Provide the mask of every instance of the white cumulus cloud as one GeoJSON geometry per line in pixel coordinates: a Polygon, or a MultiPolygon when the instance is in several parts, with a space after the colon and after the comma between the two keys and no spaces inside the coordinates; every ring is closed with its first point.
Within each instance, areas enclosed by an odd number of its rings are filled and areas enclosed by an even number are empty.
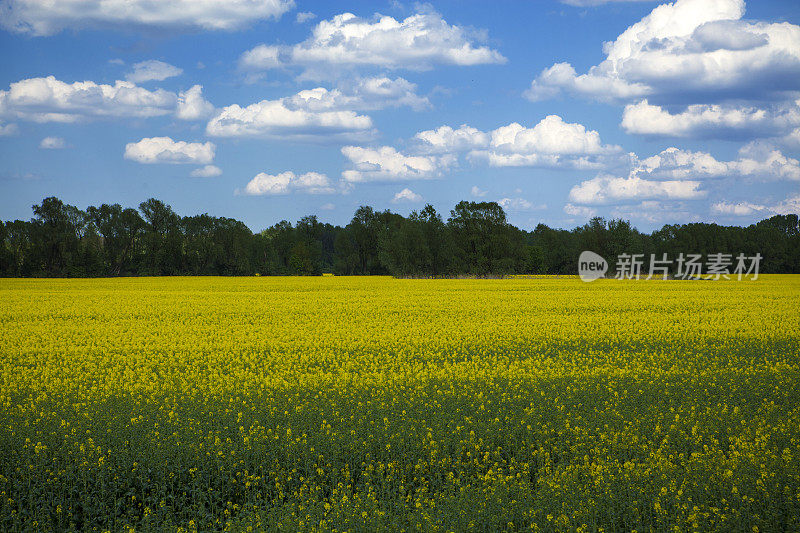
{"type": "Polygon", "coordinates": [[[725,215],[742,216],[747,216],[764,211],[768,209],[765,205],[755,204],[749,202],[729,203],[724,201],[715,203],[711,207],[712,212],[725,215]]]}
{"type": "Polygon", "coordinates": [[[455,159],[452,155],[437,156],[429,155],[406,155],[389,146],[384,146],[376,148],[369,148],[354,146],[344,146],[341,151],[350,161],[353,168],[342,172],[342,178],[349,183],[373,181],[395,181],[433,178],[441,175],[442,171],[454,163],[455,159]]]}
{"type": "Polygon", "coordinates": [[[705,191],[700,190],[700,182],[692,180],[676,180],[654,181],[643,179],[637,176],[621,177],[601,175],[573,186],[569,193],[569,201],[574,204],[593,205],[655,199],[676,200],[685,200],[702,198],[706,195],[705,191]]]}
{"type": "Polygon", "coordinates": [[[588,130],[582,125],[575,123],[566,123],[559,115],[548,115],[532,128],[527,128],[517,123],[512,123],[491,132],[491,145],[494,151],[525,154],[589,155],[619,151],[619,147],[602,145],[598,131],[588,130]]]}
{"type": "Polygon", "coordinates": [[[66,144],[63,138],[57,137],[44,137],[40,143],[40,148],[45,149],[62,149],[66,147],[66,144]]]}
{"type": "Polygon", "coordinates": [[[606,167],[610,156],[617,160],[622,152],[620,146],[603,144],[597,131],[587,129],[581,124],[564,122],[560,116],[550,114],[532,128],[527,128],[515,122],[491,131],[491,139],[488,151],[483,154],[474,154],[485,156],[491,166],[503,167],[508,166],[534,166],[588,169],[606,167]]]}
{"type": "Polygon", "coordinates": [[[719,161],[710,154],[705,152],[696,152],[670,147],[657,154],[639,161],[635,161],[631,174],[650,179],[696,179],[722,177],[730,174],[731,168],[727,163],[719,161]]]}
{"type": "Polygon", "coordinates": [[[211,136],[224,137],[262,137],[323,138],[327,139],[338,138],[352,139],[368,136],[372,127],[371,117],[348,110],[315,111],[307,108],[298,108],[288,98],[278,100],[266,100],[244,107],[235,104],[224,108],[211,118],[206,127],[206,133],[211,136]]]}
{"type": "Polygon", "coordinates": [[[491,136],[488,134],[465,124],[456,129],[446,125],[433,130],[422,131],[416,134],[415,138],[423,142],[425,149],[434,152],[458,152],[486,148],[489,144],[491,136]]]}
{"type": "Polygon", "coordinates": [[[596,210],[592,208],[585,206],[579,205],[575,205],[571,203],[567,203],[562,210],[567,214],[573,216],[584,218],[588,218],[592,217],[596,215],[596,210]]]}
{"type": "Polygon", "coordinates": [[[800,151],[800,128],[796,128],[788,133],[786,135],[779,139],[780,143],[790,148],[791,149],[800,151]]]}
{"type": "Polygon", "coordinates": [[[417,85],[401,77],[393,79],[385,76],[358,78],[354,83],[344,85],[344,90],[350,92],[353,96],[361,101],[359,109],[378,109],[386,107],[398,107],[405,106],[417,111],[428,109],[431,105],[427,97],[417,95],[417,85]]]}
{"type": "Polygon", "coordinates": [[[12,83],[8,90],[0,91],[0,116],[11,117],[39,122],[73,122],[88,118],[129,117],[152,117],[173,113],[177,100],[177,95],[162,89],[148,90],[127,81],[116,81],[114,85],[100,84],[90,81],[66,83],[52,76],[41,78],[31,78],[12,83]]]}
{"type": "Polygon", "coordinates": [[[498,204],[506,210],[509,211],[528,211],[545,209],[547,205],[536,205],[526,199],[519,197],[510,198],[506,197],[499,200],[498,204]]]}
{"type": "Polygon", "coordinates": [[[779,180],[800,180],[800,164],[797,160],[785,155],[771,143],[760,141],[754,141],[742,147],[739,151],[738,158],[730,161],[720,161],[708,153],[700,151],[696,152],[670,147],[660,153],[642,160],[635,159],[631,174],[648,179],[700,179],[730,177],[747,177],[764,181],[779,180]]]}
{"type": "Polygon", "coordinates": [[[329,178],[324,174],[313,172],[299,174],[289,171],[274,175],[260,173],[247,183],[243,193],[250,195],[283,195],[294,191],[312,194],[329,194],[335,192],[335,188],[331,184],[329,178]]]}
{"type": "Polygon", "coordinates": [[[321,87],[300,91],[296,95],[284,99],[288,106],[294,109],[302,109],[313,112],[337,110],[356,110],[361,111],[382,109],[388,107],[401,107],[406,106],[416,110],[422,110],[430,107],[430,101],[425,97],[420,96],[416,93],[417,85],[399,77],[394,79],[381,76],[377,77],[359,78],[344,82],[338,88],[330,89],[321,87]]]}
{"type": "Polygon", "coordinates": [[[296,22],[301,24],[314,19],[317,15],[312,12],[298,12],[296,16],[296,22]]]}
{"type": "Polygon", "coordinates": [[[182,74],[183,70],[170,64],[157,60],[149,60],[133,64],[133,70],[126,75],[127,80],[134,83],[141,83],[149,81],[159,81],[182,74]]]}
{"type": "MultiPolygon", "coordinates": [[[[571,204],[589,205],[629,203],[633,201],[660,200],[666,202],[678,200],[690,200],[704,197],[708,193],[701,188],[702,180],[713,179],[734,180],[744,178],[755,181],[800,181],[800,162],[785,155],[772,144],[760,141],[754,141],[740,148],[737,159],[722,162],[706,152],[685,150],[672,147],[642,160],[632,155],[630,171],[626,177],[602,174],[573,186],[569,194],[571,204]]],[[[662,202],[661,206],[668,205],[662,202]]]]}
{"type": "Polygon", "coordinates": [[[261,44],[243,53],[239,58],[238,65],[241,70],[266,70],[280,67],[282,64],[279,55],[280,51],[278,47],[261,44]]]}
{"type": "Polygon", "coordinates": [[[109,27],[127,28],[133,26],[197,30],[236,30],[247,26],[255,21],[272,18],[277,19],[294,6],[293,0],[177,0],[163,1],[141,0],[3,0],[0,4],[4,16],[0,18],[0,26],[11,31],[36,35],[52,35],[64,29],[102,28],[109,27]]]}
{"type": "Polygon", "coordinates": [[[214,165],[206,165],[206,166],[193,170],[190,174],[191,177],[214,177],[218,176],[222,174],[222,170],[218,167],[214,165]]]}
{"type": "Polygon", "coordinates": [[[743,0],[677,0],[657,7],[642,20],[632,25],[615,40],[604,45],[605,60],[580,76],[567,64],[558,64],[544,71],[532,84],[528,97],[549,96],[562,90],[594,97],[626,98],[651,95],[666,99],[689,93],[709,93],[716,98],[727,93],[733,98],[758,91],[764,97],[800,88],[800,27],[787,23],[769,23],[742,20],[746,7],[743,0]]]}
{"type": "MultiPolygon", "coordinates": [[[[281,53],[286,63],[306,67],[306,77],[337,76],[343,67],[358,67],[365,66],[395,69],[426,70],[440,64],[465,66],[471,65],[505,63],[505,59],[499,52],[479,43],[484,40],[482,34],[457,25],[448,24],[440,14],[424,7],[420,12],[401,20],[379,14],[370,19],[361,18],[351,13],[343,13],[318,23],[307,40],[284,48],[281,53]]],[[[275,66],[273,60],[259,61],[265,51],[262,45],[244,53],[240,62],[251,68],[271,68],[275,66]]]]}
{"type": "Polygon", "coordinates": [[[770,208],[774,213],[783,215],[792,214],[800,214],[800,194],[796,194],[781,201],[770,208]]]}
{"type": "Polygon", "coordinates": [[[533,166],[560,168],[598,169],[618,160],[622,155],[620,146],[603,144],[598,132],[577,123],[567,123],[559,115],[549,115],[530,128],[515,122],[488,132],[481,131],[464,124],[456,129],[446,126],[417,133],[418,149],[425,153],[451,153],[468,152],[472,159],[487,161],[492,167],[533,166]]]}
{"type": "Polygon", "coordinates": [[[711,206],[711,211],[718,214],[735,217],[757,215],[761,217],[766,216],[777,215],[800,214],[800,194],[795,194],[777,202],[765,204],[758,204],[750,202],[730,202],[722,201],[715,203],[711,206]]]}
{"type": "Polygon", "coordinates": [[[209,118],[213,114],[215,109],[213,105],[202,97],[202,85],[194,85],[189,89],[178,94],[177,108],[175,113],[177,118],[184,120],[197,120],[209,118]]]}
{"type": "Polygon", "coordinates": [[[770,180],[783,180],[800,181],[800,161],[785,155],[771,143],[760,141],[754,141],[739,149],[739,158],[728,163],[732,174],[770,180]]]}
{"type": "Polygon", "coordinates": [[[169,137],[155,137],[151,138],[145,138],[135,143],[128,143],[125,148],[124,158],[144,164],[161,163],[209,164],[213,162],[215,151],[215,146],[212,142],[201,143],[197,142],[191,143],[183,141],[175,141],[169,137]]]}
{"type": "Polygon", "coordinates": [[[792,129],[800,125],[800,104],[796,101],[758,107],[738,105],[698,104],[691,105],[676,113],[671,113],[663,107],[650,104],[646,99],[635,104],[630,104],[625,107],[621,124],[627,133],[690,138],[715,137],[728,137],[777,136],[790,133],[792,129]]]}
{"type": "Polygon", "coordinates": [[[408,188],[404,188],[404,189],[395,194],[392,200],[393,203],[407,202],[412,203],[417,203],[422,202],[423,199],[422,196],[414,192],[408,188]]]}
{"type": "MultiPolygon", "coordinates": [[[[656,7],[644,18],[629,27],[613,41],[604,44],[605,59],[581,74],[569,63],[560,62],[542,70],[524,95],[534,101],[555,97],[563,92],[595,99],[626,103],[621,124],[626,133],[687,138],[749,139],[770,138],[793,147],[792,136],[800,121],[800,26],[786,22],[774,23],[745,19],[745,0],[677,0],[656,7]]],[[[594,4],[593,0],[568,0],[573,3],[594,4]]]]}
{"type": "Polygon", "coordinates": [[[472,196],[475,197],[483,197],[487,195],[488,191],[480,189],[478,186],[473,186],[470,191],[472,196]]]}
{"type": "Polygon", "coordinates": [[[341,88],[331,89],[320,87],[300,91],[294,95],[275,100],[266,100],[244,107],[237,105],[228,106],[218,111],[208,122],[206,130],[208,135],[223,137],[285,137],[330,140],[364,140],[374,135],[372,118],[357,112],[392,107],[408,106],[414,109],[424,109],[431,105],[427,99],[416,94],[416,85],[402,78],[373,77],[369,78],[358,78],[342,83],[341,88]]]}

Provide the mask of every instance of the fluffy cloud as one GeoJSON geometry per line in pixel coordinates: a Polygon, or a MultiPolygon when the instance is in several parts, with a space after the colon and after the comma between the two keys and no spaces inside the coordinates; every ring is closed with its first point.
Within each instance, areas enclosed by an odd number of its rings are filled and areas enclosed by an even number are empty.
{"type": "Polygon", "coordinates": [[[492,166],[533,166],[575,168],[603,168],[612,160],[620,158],[621,147],[602,144],[598,131],[588,130],[581,124],[564,122],[560,116],[550,114],[530,129],[515,122],[487,133],[463,124],[457,130],[445,125],[437,129],[419,132],[415,137],[419,144],[420,151],[428,153],[446,153],[469,152],[472,158],[486,160],[492,166]]]}
{"type": "Polygon", "coordinates": [[[0,91],[0,117],[9,117],[38,122],[55,122],[70,123],[88,119],[129,117],[146,118],[173,114],[181,120],[195,120],[208,117],[215,108],[202,97],[202,86],[198,85],[177,94],[162,89],[148,90],[129,81],[116,81],[114,85],[100,84],[90,81],[67,83],[50,76],[43,78],[31,78],[12,83],[7,91],[0,91]]]}
{"type": "Polygon", "coordinates": [[[760,141],[753,141],[739,150],[739,159],[728,163],[732,174],[737,174],[743,176],[767,179],[800,181],[800,161],[786,156],[772,144],[760,141]]]}
{"type": "Polygon", "coordinates": [[[358,114],[357,111],[406,106],[416,109],[423,109],[431,106],[427,99],[416,94],[416,85],[402,78],[374,77],[353,79],[342,84],[341,88],[329,89],[321,87],[301,91],[294,95],[276,100],[264,100],[246,107],[235,105],[226,107],[217,113],[209,122],[206,130],[209,135],[230,137],[253,136],[291,136],[297,138],[317,138],[345,140],[359,140],[371,137],[373,125],[370,116],[358,114]]]}
{"type": "Polygon", "coordinates": [[[57,137],[44,137],[40,143],[40,148],[45,149],[62,149],[66,147],[66,144],[63,138],[57,137]]]}
{"type": "Polygon", "coordinates": [[[293,191],[315,194],[327,194],[335,192],[335,188],[331,184],[329,178],[324,174],[313,172],[298,174],[289,171],[274,175],[262,173],[257,174],[246,186],[244,192],[248,195],[278,195],[287,194],[293,191]]]}
{"type": "Polygon", "coordinates": [[[279,58],[279,48],[276,46],[269,46],[261,44],[245,52],[239,57],[238,65],[241,70],[266,70],[280,67],[282,64],[279,58]]]}
{"type": "Polygon", "coordinates": [[[565,123],[562,118],[556,115],[549,115],[532,128],[527,128],[515,122],[492,131],[490,145],[488,151],[482,154],[478,152],[473,154],[485,156],[491,166],[537,166],[587,169],[594,168],[603,168],[608,165],[610,156],[617,158],[622,154],[619,146],[603,144],[597,131],[587,130],[583,125],[575,123],[565,123]]]}
{"type": "Polygon", "coordinates": [[[573,93],[603,99],[630,99],[644,96],[652,92],[649,87],[642,83],[626,81],[591,72],[579,76],[570,63],[557,63],[542,71],[523,94],[528,99],[532,101],[540,101],[558,96],[564,90],[573,93]]]}
{"type": "Polygon", "coordinates": [[[296,16],[296,22],[301,24],[313,19],[316,18],[317,15],[312,12],[298,12],[296,16]]]}
{"type": "Polygon", "coordinates": [[[488,191],[480,189],[478,186],[473,186],[470,192],[473,197],[483,197],[487,195],[488,191]]]}
{"type": "MultiPolygon", "coordinates": [[[[611,214],[615,217],[638,219],[652,222],[699,220],[694,209],[687,208],[685,202],[706,197],[708,192],[701,187],[703,179],[737,179],[744,178],[761,181],[778,180],[800,180],[800,162],[786,156],[772,144],[755,140],[741,148],[737,158],[731,161],[720,161],[706,152],[682,150],[672,147],[652,156],[641,160],[632,155],[630,171],[626,177],[602,174],[573,186],[569,193],[569,203],[564,207],[565,212],[578,216],[591,216],[596,210],[587,206],[611,205],[616,206],[611,214]]],[[[770,206],[747,202],[734,203],[718,202],[711,206],[712,212],[728,216],[745,216],[760,213],[789,213],[794,206],[791,202],[770,206]]]]}
{"type": "Polygon", "coordinates": [[[731,170],[729,164],[719,161],[709,154],[704,152],[694,152],[671,147],[655,155],[636,162],[631,174],[650,179],[695,179],[720,177],[730,174],[731,170]]]}
{"type": "Polygon", "coordinates": [[[422,142],[426,151],[447,153],[448,152],[460,152],[480,149],[484,149],[489,145],[491,137],[486,133],[464,124],[457,129],[445,125],[433,130],[422,131],[416,134],[415,138],[422,142]]]}
{"type": "MultiPolygon", "coordinates": [[[[517,123],[513,123],[486,133],[465,124],[457,128],[445,126],[416,133],[410,154],[400,152],[392,147],[368,148],[349,146],[343,148],[342,152],[350,161],[353,168],[344,171],[342,175],[345,182],[406,180],[436,177],[455,165],[459,154],[467,153],[474,161],[486,161],[493,166],[541,166],[555,168],[605,168],[609,165],[618,165],[629,157],[617,146],[603,144],[598,133],[587,129],[582,124],[566,123],[559,116],[550,115],[531,128],[527,128],[517,123]]],[[[475,187],[472,195],[481,196],[486,193],[475,187]]],[[[523,207],[518,201],[514,207],[523,207]]]]}
{"type": "Polygon", "coordinates": [[[700,189],[701,180],[718,178],[746,178],[761,181],[785,180],[800,181],[800,162],[785,155],[773,145],[755,140],[741,148],[737,159],[730,161],[720,161],[706,152],[695,152],[671,147],[653,156],[640,160],[634,156],[631,162],[632,166],[627,177],[603,175],[582,182],[571,189],[568,197],[572,203],[586,205],[624,203],[643,200],[689,200],[702,197],[707,193],[700,189]]]}
{"type": "Polygon", "coordinates": [[[418,111],[430,107],[429,100],[416,94],[417,86],[401,77],[394,79],[386,77],[359,78],[343,83],[340,88],[328,89],[322,87],[301,91],[292,97],[284,99],[288,106],[294,109],[302,109],[313,112],[336,110],[375,110],[387,107],[399,107],[406,106],[418,111]]]}
{"type": "Polygon", "coordinates": [[[768,23],[742,20],[745,11],[744,0],[679,0],[656,7],[647,17],[631,26],[614,40],[604,45],[605,60],[580,76],[568,63],[559,63],[543,71],[533,82],[526,95],[533,100],[551,97],[563,91],[595,98],[631,100],[646,97],[656,104],[693,100],[698,103],[730,99],[775,99],[800,90],[800,27],[787,23],[768,23]]]}
{"type": "Polygon", "coordinates": [[[584,206],[576,205],[568,203],[564,205],[563,211],[567,214],[573,216],[584,218],[588,218],[592,217],[596,215],[596,210],[592,208],[584,206]]]}
{"type": "Polygon", "coordinates": [[[345,90],[349,90],[354,96],[361,101],[360,109],[377,109],[385,107],[397,107],[406,106],[418,111],[430,108],[431,104],[427,98],[416,95],[417,85],[400,77],[393,79],[384,76],[380,77],[359,78],[355,83],[345,86],[345,90]]]}
{"type": "Polygon", "coordinates": [[[154,2],[150,0],[60,0],[56,2],[43,0],[3,0],[0,6],[3,12],[0,25],[7,30],[36,35],[51,35],[67,28],[75,29],[105,27],[118,27],[127,28],[132,25],[189,29],[222,30],[235,30],[246,26],[255,21],[270,18],[278,18],[294,6],[293,0],[174,0],[167,2],[154,2]]]}
{"type": "Polygon", "coordinates": [[[712,212],[725,215],[742,216],[747,216],[755,213],[762,212],[768,209],[766,206],[747,202],[736,203],[736,204],[724,202],[719,202],[712,205],[711,208],[712,212]]]}
{"type": "Polygon", "coordinates": [[[779,214],[785,215],[790,214],[800,214],[800,194],[796,194],[776,204],[770,208],[774,213],[779,214]]]}
{"type": "Polygon", "coordinates": [[[150,91],[127,81],[116,81],[114,85],[100,84],[90,81],[77,82],[70,84],[61,81],[52,76],[42,78],[31,78],[12,83],[8,91],[0,91],[0,116],[7,116],[39,122],[73,122],[86,118],[109,117],[152,117],[173,113],[178,97],[173,93],[160,89],[150,91]]]}
{"type": "Polygon", "coordinates": [[[151,138],[145,138],[135,143],[128,143],[125,147],[124,158],[144,164],[161,163],[210,164],[214,160],[215,146],[212,142],[200,143],[188,143],[184,141],[175,141],[168,137],[155,137],[151,138]]]}
{"type": "Polygon", "coordinates": [[[395,194],[392,200],[393,203],[408,202],[413,203],[417,203],[422,202],[423,199],[422,196],[414,192],[408,188],[404,188],[403,190],[395,194]]]}
{"type": "Polygon", "coordinates": [[[193,170],[190,174],[191,177],[214,177],[218,176],[222,174],[222,170],[218,167],[214,165],[206,165],[206,166],[193,170]]]}
{"type": "Polygon", "coordinates": [[[339,14],[331,20],[320,22],[314,30],[311,38],[292,49],[292,59],[299,63],[366,64],[384,67],[423,69],[435,64],[471,65],[505,62],[505,58],[500,53],[485,46],[475,46],[473,37],[462,27],[450,25],[436,12],[422,12],[399,21],[389,16],[378,16],[377,20],[371,21],[359,18],[350,13],[339,14]]]}
{"type": "Polygon", "coordinates": [[[705,191],[699,190],[700,182],[691,180],[678,180],[656,181],[645,180],[636,176],[620,177],[601,175],[574,186],[569,192],[569,201],[576,204],[592,205],[657,199],[676,200],[685,200],[701,198],[705,196],[705,191]]]}
{"type": "Polygon", "coordinates": [[[549,115],[532,128],[526,128],[517,123],[513,123],[495,130],[491,134],[491,146],[495,151],[522,154],[590,155],[602,154],[619,151],[619,147],[603,145],[598,132],[591,130],[587,131],[583,125],[575,123],[565,123],[559,115],[549,115]]]}
{"type": "Polygon", "coordinates": [[[673,114],[662,107],[650,104],[646,99],[638,103],[626,105],[623,113],[622,126],[628,133],[636,134],[699,138],[703,137],[774,136],[785,134],[800,124],[800,101],[769,105],[764,108],[748,106],[705,104],[690,105],[685,110],[673,114]]]}
{"type": "Polygon", "coordinates": [[[342,177],[345,181],[351,183],[373,181],[394,181],[432,178],[440,175],[442,171],[454,163],[455,159],[452,155],[436,156],[418,156],[406,155],[399,152],[393,147],[385,146],[374,149],[354,146],[346,146],[342,148],[342,154],[349,159],[354,168],[343,172],[342,177]]]}
{"type": "Polygon", "coordinates": [[[182,74],[183,70],[179,68],[164,62],[156,60],[149,60],[134,64],[131,72],[126,75],[126,80],[135,83],[141,83],[149,81],[159,81],[182,74]]]}
{"type": "Polygon", "coordinates": [[[785,155],[772,144],[760,141],[754,141],[742,147],[739,151],[738,158],[731,161],[720,161],[705,152],[694,152],[671,147],[655,155],[642,160],[634,159],[631,175],[649,179],[700,179],[730,177],[747,177],[765,181],[776,180],[800,180],[800,162],[785,155]]]}
{"type": "Polygon", "coordinates": [[[581,75],[568,63],[557,63],[542,71],[525,94],[531,101],[551,98],[562,92],[604,100],[627,102],[621,126],[629,133],[690,138],[744,138],[788,136],[800,123],[800,26],[788,23],[769,23],[744,19],[745,5],[743,0],[678,0],[656,7],[651,13],[604,46],[605,60],[581,75]]]}
{"type": "Polygon", "coordinates": [[[195,85],[187,90],[179,93],[178,98],[176,112],[176,117],[182,120],[194,120],[205,119],[209,117],[213,114],[215,109],[213,105],[202,97],[202,85],[195,85]]]}
{"type": "Polygon", "coordinates": [[[748,202],[744,202],[732,203],[723,201],[715,203],[711,207],[711,211],[718,214],[729,216],[748,216],[755,215],[762,216],[776,214],[786,215],[789,214],[800,214],[800,194],[796,194],[771,205],[756,204],[748,202]]]}
{"type": "Polygon", "coordinates": [[[517,197],[515,198],[506,198],[499,199],[498,204],[506,210],[509,211],[527,211],[545,209],[546,205],[536,205],[525,199],[517,197]]]}
{"type": "Polygon", "coordinates": [[[372,127],[372,121],[369,116],[361,115],[349,110],[314,111],[307,109],[297,108],[288,98],[279,100],[266,100],[244,107],[237,105],[227,106],[217,113],[207,124],[206,131],[208,135],[220,137],[275,137],[312,138],[321,136],[327,139],[340,138],[350,139],[368,136],[372,127]]]}
{"type": "Polygon", "coordinates": [[[780,143],[792,149],[796,150],[800,150],[800,128],[796,128],[784,136],[780,139],[780,143]]]}
{"type": "MultiPolygon", "coordinates": [[[[362,19],[350,13],[344,13],[318,23],[308,40],[282,50],[287,63],[306,67],[308,77],[317,77],[334,74],[343,67],[353,67],[366,66],[415,70],[426,70],[438,64],[458,65],[462,66],[484,64],[503,63],[507,60],[497,51],[476,43],[482,40],[482,35],[459,26],[448,24],[438,13],[425,9],[401,21],[389,16],[377,15],[372,19],[362,19]]],[[[241,61],[251,68],[258,68],[261,62],[256,60],[264,50],[257,47],[243,54],[241,61]]],[[[270,61],[264,62],[264,68],[271,68],[275,65],[270,61]]]]}

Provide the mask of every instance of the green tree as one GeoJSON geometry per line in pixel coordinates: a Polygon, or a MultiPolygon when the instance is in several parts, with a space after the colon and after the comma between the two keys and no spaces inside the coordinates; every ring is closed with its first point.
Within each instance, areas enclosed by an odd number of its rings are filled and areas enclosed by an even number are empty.
{"type": "Polygon", "coordinates": [[[139,208],[146,222],[144,241],[144,260],[143,269],[145,273],[152,275],[174,275],[180,273],[182,258],[182,238],[180,226],[180,217],[173,211],[171,207],[156,199],[151,198],[140,204],[139,208]]]}
{"type": "Polygon", "coordinates": [[[86,226],[86,216],[84,212],[73,206],[64,203],[56,197],[47,197],[39,204],[33,206],[33,211],[35,216],[34,223],[39,232],[37,243],[41,248],[41,255],[43,262],[41,269],[45,275],[74,275],[79,274],[80,239],[86,226]]]}
{"type": "Polygon", "coordinates": [[[515,266],[521,262],[522,250],[522,238],[507,221],[505,213],[501,206],[495,202],[472,202],[462,201],[455,206],[448,221],[460,266],[461,271],[479,275],[514,273],[515,266]]]}

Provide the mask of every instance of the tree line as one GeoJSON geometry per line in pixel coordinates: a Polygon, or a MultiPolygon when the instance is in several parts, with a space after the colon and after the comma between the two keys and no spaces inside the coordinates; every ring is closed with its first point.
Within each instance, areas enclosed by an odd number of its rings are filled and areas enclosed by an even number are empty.
{"type": "Polygon", "coordinates": [[[616,257],[623,253],[676,257],[681,253],[762,255],[760,272],[800,273],[800,225],[796,214],[774,216],[746,227],[699,223],[667,225],[649,234],[641,233],[626,220],[594,218],[573,230],[555,229],[539,223],[531,232],[510,225],[501,206],[494,202],[458,202],[446,220],[430,204],[406,217],[366,206],[358,207],[350,223],[343,227],[320,222],[315,215],[305,216],[294,225],[284,220],[256,234],[236,219],[206,215],[180,216],[166,203],[151,197],[135,209],[107,203],[82,210],[52,196],[33,206],[33,219],[0,222],[0,277],[69,277],[170,275],[318,275],[329,272],[342,275],[449,276],[497,276],[511,274],[576,274],[579,252],[590,249],[606,258],[614,269],[616,257]]]}

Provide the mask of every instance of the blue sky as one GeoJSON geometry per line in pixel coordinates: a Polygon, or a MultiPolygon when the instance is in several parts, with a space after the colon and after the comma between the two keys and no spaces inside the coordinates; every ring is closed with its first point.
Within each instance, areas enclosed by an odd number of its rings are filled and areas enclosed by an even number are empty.
{"type": "Polygon", "coordinates": [[[30,219],[31,205],[52,194],[81,208],[106,202],[134,206],[151,196],[166,201],[180,214],[206,213],[237,218],[258,231],[281,220],[316,214],[323,220],[345,225],[360,204],[405,214],[430,202],[445,215],[461,199],[501,201],[513,223],[528,229],[540,222],[569,229],[595,215],[626,218],[645,231],[670,223],[705,221],[742,225],[800,207],[800,5],[795,1],[679,0],[673,3],[597,0],[490,2],[439,1],[422,4],[394,2],[309,2],[301,0],[181,0],[167,3],[78,0],[59,4],[58,12],[42,0],[0,0],[0,219],[30,219]]]}

